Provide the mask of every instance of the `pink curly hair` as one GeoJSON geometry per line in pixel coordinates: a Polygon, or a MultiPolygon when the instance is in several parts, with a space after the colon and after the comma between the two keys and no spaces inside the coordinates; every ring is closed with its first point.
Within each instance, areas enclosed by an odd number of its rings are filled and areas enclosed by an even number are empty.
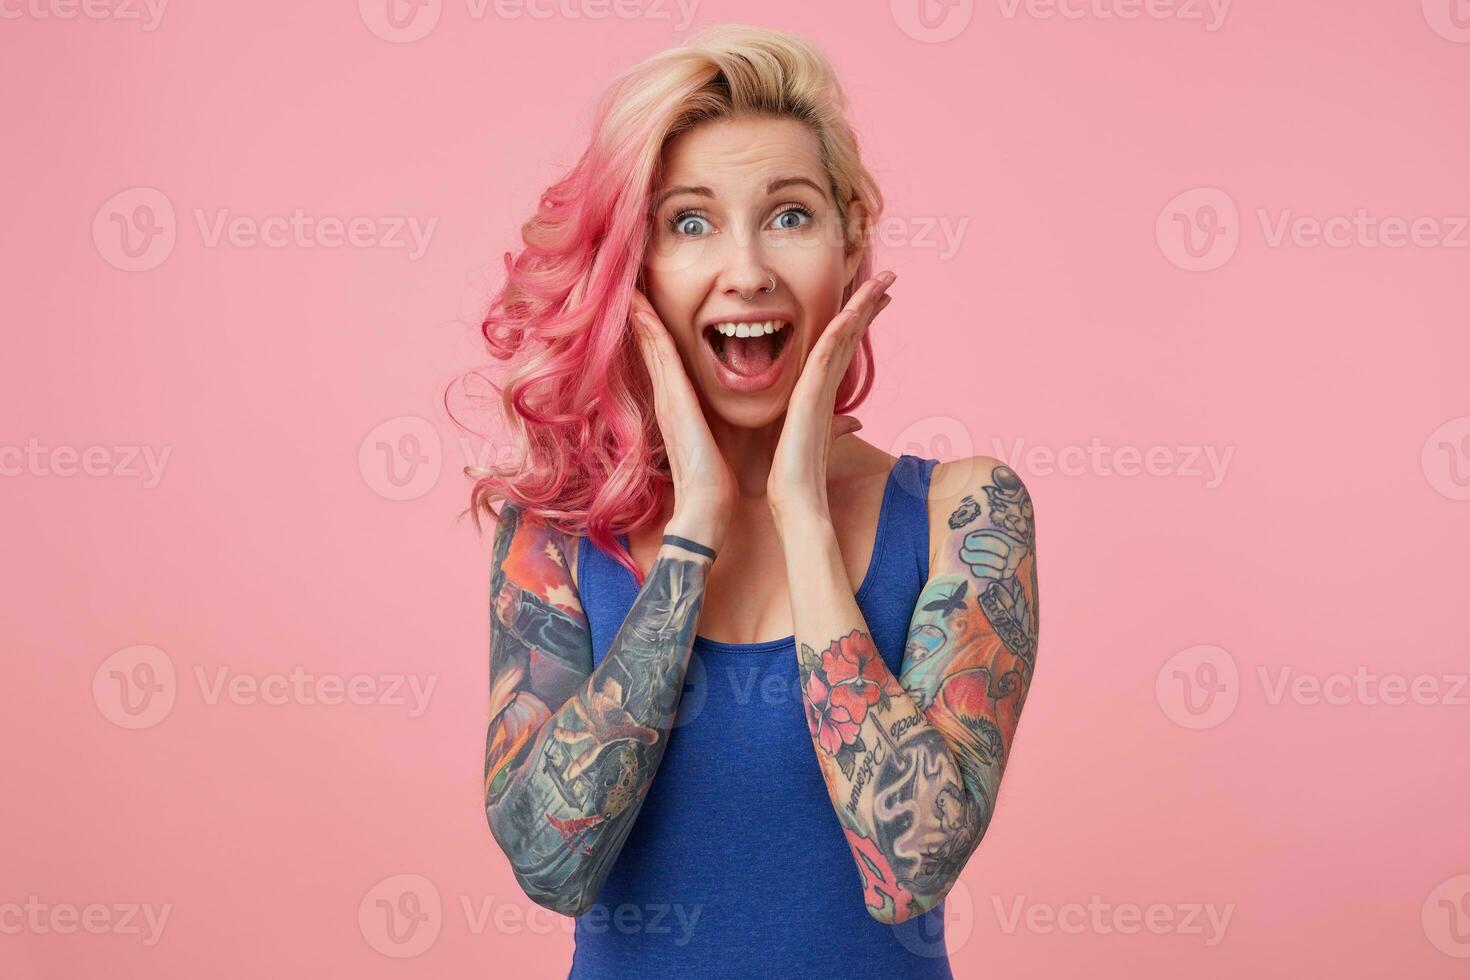
{"type": "MultiPolygon", "coordinates": [[[[656,518],[672,486],[655,417],[649,380],[628,325],[628,312],[652,230],[649,211],[664,145],[673,137],[712,119],[741,116],[793,117],[817,135],[847,242],[861,246],[861,260],[841,302],[873,273],[870,231],[884,205],[877,183],[861,163],[855,134],[844,118],[846,98],[827,59],[810,42],[790,33],[741,25],[718,25],[696,34],[684,45],[658,53],[620,75],[598,102],[590,144],[570,173],[543,192],[536,214],[521,227],[525,248],[517,255],[505,254],[506,282],[493,299],[480,329],[492,355],[501,360],[521,357],[497,391],[515,443],[526,451],[513,467],[465,467],[474,482],[470,505],[478,529],[482,507],[499,519],[491,500],[508,499],[548,525],[572,536],[584,534],[628,568],[641,585],[642,572],[615,537],[656,518]],[[859,217],[846,204],[855,199],[862,205],[859,217]]],[[[871,344],[866,335],[837,391],[835,412],[846,413],[863,403],[872,385],[875,368],[871,344]]]]}

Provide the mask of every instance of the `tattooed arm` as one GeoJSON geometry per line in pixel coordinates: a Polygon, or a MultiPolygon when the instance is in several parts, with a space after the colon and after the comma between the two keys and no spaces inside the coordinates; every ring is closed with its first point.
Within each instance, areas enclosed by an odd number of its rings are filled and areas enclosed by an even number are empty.
{"type": "Polygon", "coordinates": [[[537,903],[566,915],[582,915],[593,903],[633,825],[664,752],[683,686],[711,559],[664,543],[603,662],[593,670],[591,635],[569,567],[572,541],[506,502],[496,532],[491,580],[490,718],[485,759],[485,807],[491,831],[511,863],[520,886],[537,903]]]}
{"type": "Polygon", "coordinates": [[[783,535],[792,595],[801,680],[812,742],[835,810],[858,867],[868,911],[878,921],[897,924],[936,906],[946,896],[987,829],[1034,666],[1038,622],[1032,506],[1027,490],[1011,468],[985,456],[946,464],[971,474],[960,500],[931,499],[929,507],[949,515],[912,619],[899,679],[881,660],[848,583],[831,528],[805,528],[806,546],[783,535]]]}

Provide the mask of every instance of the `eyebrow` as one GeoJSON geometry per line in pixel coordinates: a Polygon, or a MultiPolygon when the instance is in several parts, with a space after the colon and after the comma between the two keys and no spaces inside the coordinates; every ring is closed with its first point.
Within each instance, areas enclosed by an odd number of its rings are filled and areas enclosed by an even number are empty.
{"type": "MultiPolygon", "coordinates": [[[[665,189],[654,200],[651,210],[655,211],[662,207],[668,198],[681,193],[688,193],[707,198],[714,198],[714,193],[710,188],[702,186],[678,185],[665,189]]],[[[826,200],[826,193],[817,183],[805,177],[797,176],[773,178],[766,186],[766,194],[769,195],[784,187],[792,185],[805,185],[810,187],[826,200]]]]}

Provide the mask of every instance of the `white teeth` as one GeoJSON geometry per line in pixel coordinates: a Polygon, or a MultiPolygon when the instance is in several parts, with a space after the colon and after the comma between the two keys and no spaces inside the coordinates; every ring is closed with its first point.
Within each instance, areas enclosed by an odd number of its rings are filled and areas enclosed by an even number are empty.
{"type": "Polygon", "coordinates": [[[752,322],[726,322],[715,324],[715,329],[725,336],[744,337],[773,333],[787,326],[785,321],[775,320],[776,321],[752,322]]]}

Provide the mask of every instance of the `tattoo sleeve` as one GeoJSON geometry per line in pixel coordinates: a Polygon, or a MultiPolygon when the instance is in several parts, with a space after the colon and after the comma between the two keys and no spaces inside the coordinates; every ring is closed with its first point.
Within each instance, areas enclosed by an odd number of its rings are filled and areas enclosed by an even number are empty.
{"type": "Polygon", "coordinates": [[[567,915],[580,915],[592,905],[636,818],[666,747],[684,683],[710,560],[665,543],[602,662],[593,670],[591,635],[569,567],[567,536],[529,519],[519,507],[507,501],[497,529],[491,578],[490,713],[484,772],[486,817],[524,892],[537,903],[567,915]]]}
{"type": "Polygon", "coordinates": [[[913,614],[899,678],[895,678],[875,648],[839,561],[788,557],[793,609],[798,641],[799,669],[809,729],[831,800],[855,860],[869,913],[881,922],[897,923],[935,907],[945,897],[987,830],[1034,666],[1038,624],[1032,504],[1017,474],[1001,463],[976,459],[982,479],[949,515],[946,537],[913,614]]]}

